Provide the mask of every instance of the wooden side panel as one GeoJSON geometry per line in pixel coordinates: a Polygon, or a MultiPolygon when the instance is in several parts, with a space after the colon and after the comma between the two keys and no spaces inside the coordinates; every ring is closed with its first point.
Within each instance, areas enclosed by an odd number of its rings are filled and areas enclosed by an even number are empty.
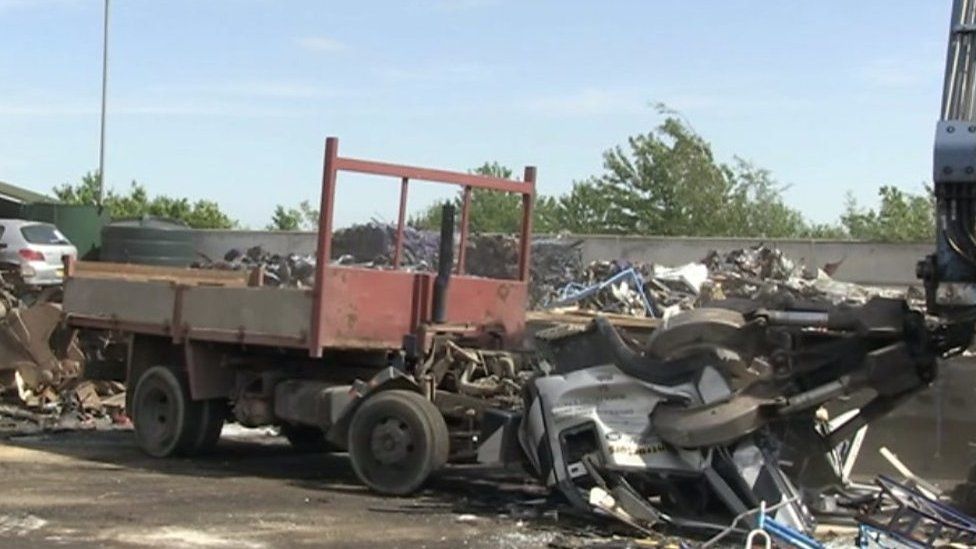
{"type": "Polygon", "coordinates": [[[308,335],[308,329],[311,316],[311,292],[307,290],[280,288],[228,288],[199,286],[183,289],[182,328],[189,328],[191,338],[195,329],[233,333],[305,339],[308,335]]]}
{"type": "Polygon", "coordinates": [[[176,289],[168,282],[139,282],[94,278],[68,278],[65,282],[64,301],[63,306],[66,314],[124,322],[130,322],[171,327],[176,289]]]}

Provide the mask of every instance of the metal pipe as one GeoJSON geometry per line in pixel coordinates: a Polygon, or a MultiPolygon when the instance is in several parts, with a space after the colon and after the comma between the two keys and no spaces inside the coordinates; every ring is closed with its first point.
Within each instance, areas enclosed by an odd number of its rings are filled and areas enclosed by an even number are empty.
{"type": "Polygon", "coordinates": [[[432,308],[432,322],[439,324],[444,322],[446,318],[446,295],[452,271],[454,255],[454,227],[455,207],[450,204],[445,204],[442,209],[440,244],[438,263],[438,272],[434,285],[432,308]]]}
{"type": "Polygon", "coordinates": [[[810,390],[789,397],[788,404],[780,409],[778,413],[783,416],[795,413],[802,410],[817,406],[833,398],[841,395],[845,393],[850,389],[852,382],[850,376],[843,376],[837,380],[823,384],[810,390]]]}
{"type": "Polygon", "coordinates": [[[99,176],[98,187],[96,201],[97,205],[101,207],[103,200],[104,192],[105,170],[105,145],[106,123],[107,81],[109,22],[109,0],[105,0],[104,5],[103,38],[103,59],[100,127],[99,160],[99,166],[98,170],[99,176]]]}
{"type": "Polygon", "coordinates": [[[823,312],[787,311],[768,311],[764,313],[771,325],[798,326],[825,327],[828,323],[828,314],[823,312]]]}
{"type": "Polygon", "coordinates": [[[394,269],[399,268],[402,253],[404,230],[405,226],[407,199],[409,179],[404,176],[401,180],[400,200],[399,205],[398,220],[394,255],[392,265],[394,269]]]}
{"type": "Polygon", "coordinates": [[[456,269],[456,274],[464,274],[466,255],[467,240],[468,240],[470,208],[472,195],[472,188],[469,186],[465,186],[463,192],[460,227],[460,239],[458,250],[458,259],[456,269]]]}

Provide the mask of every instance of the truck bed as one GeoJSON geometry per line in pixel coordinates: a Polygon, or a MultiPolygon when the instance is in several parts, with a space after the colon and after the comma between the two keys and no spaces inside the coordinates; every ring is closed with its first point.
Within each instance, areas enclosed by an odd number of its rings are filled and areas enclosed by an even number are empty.
{"type": "MultiPolygon", "coordinates": [[[[315,295],[311,289],[259,287],[209,280],[207,270],[162,268],[158,271],[135,274],[123,267],[115,271],[100,269],[96,275],[90,275],[83,264],[71,270],[65,282],[64,310],[68,324],[78,327],[109,329],[172,337],[175,343],[188,339],[299,348],[309,348],[315,295]]],[[[434,273],[373,269],[345,266],[327,266],[323,289],[324,322],[321,327],[323,348],[368,349],[399,349],[405,335],[414,333],[421,324],[429,321],[434,273]]],[[[497,325],[505,333],[520,336],[524,329],[524,308],[528,289],[524,282],[455,275],[451,280],[448,292],[447,322],[452,324],[497,325]]]]}

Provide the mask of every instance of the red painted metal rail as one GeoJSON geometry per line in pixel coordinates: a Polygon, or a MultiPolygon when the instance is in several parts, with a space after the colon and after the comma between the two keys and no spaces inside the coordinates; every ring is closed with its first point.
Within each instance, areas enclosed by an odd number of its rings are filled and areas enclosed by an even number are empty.
{"type": "Polygon", "coordinates": [[[472,191],[478,189],[521,194],[522,198],[522,219],[519,243],[518,281],[524,284],[528,283],[532,226],[532,212],[535,189],[536,171],[534,167],[525,167],[523,182],[479,175],[342,157],[338,156],[338,139],[330,136],[326,141],[321,196],[317,253],[317,265],[313,295],[309,350],[312,356],[320,356],[326,343],[325,326],[329,296],[326,291],[328,271],[339,268],[330,266],[336,188],[338,171],[342,171],[390,177],[400,181],[399,213],[392,269],[398,269],[401,261],[409,184],[410,180],[421,180],[429,182],[458,185],[463,188],[458,258],[456,272],[462,276],[465,272],[465,258],[472,191]]]}

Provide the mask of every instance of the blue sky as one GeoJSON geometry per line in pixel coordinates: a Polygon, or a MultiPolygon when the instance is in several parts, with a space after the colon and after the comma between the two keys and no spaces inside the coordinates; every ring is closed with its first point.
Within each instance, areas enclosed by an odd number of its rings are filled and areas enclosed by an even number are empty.
{"type": "MultiPolygon", "coordinates": [[[[950,1],[711,1],[437,0],[340,2],[265,0],[112,0],[107,183],[118,190],[134,178],[154,192],[216,200],[245,226],[263,227],[276,203],[294,204],[303,199],[317,201],[324,137],[338,135],[342,155],[463,170],[492,159],[513,167],[538,165],[540,193],[563,193],[573,181],[600,172],[602,151],[654,126],[660,120],[650,105],[661,101],[680,111],[713,145],[720,160],[741,156],[771,170],[787,188],[786,199],[819,222],[837,218],[848,190],[872,205],[878,185],[892,184],[917,193],[929,179],[933,130],[938,115],[950,1]]],[[[0,179],[43,192],[97,167],[102,0],[0,0],[0,179]]],[[[390,180],[341,177],[337,221],[342,225],[374,218],[395,220],[396,185],[390,180]]],[[[420,185],[410,196],[414,211],[446,193],[432,185],[420,185]]]]}

